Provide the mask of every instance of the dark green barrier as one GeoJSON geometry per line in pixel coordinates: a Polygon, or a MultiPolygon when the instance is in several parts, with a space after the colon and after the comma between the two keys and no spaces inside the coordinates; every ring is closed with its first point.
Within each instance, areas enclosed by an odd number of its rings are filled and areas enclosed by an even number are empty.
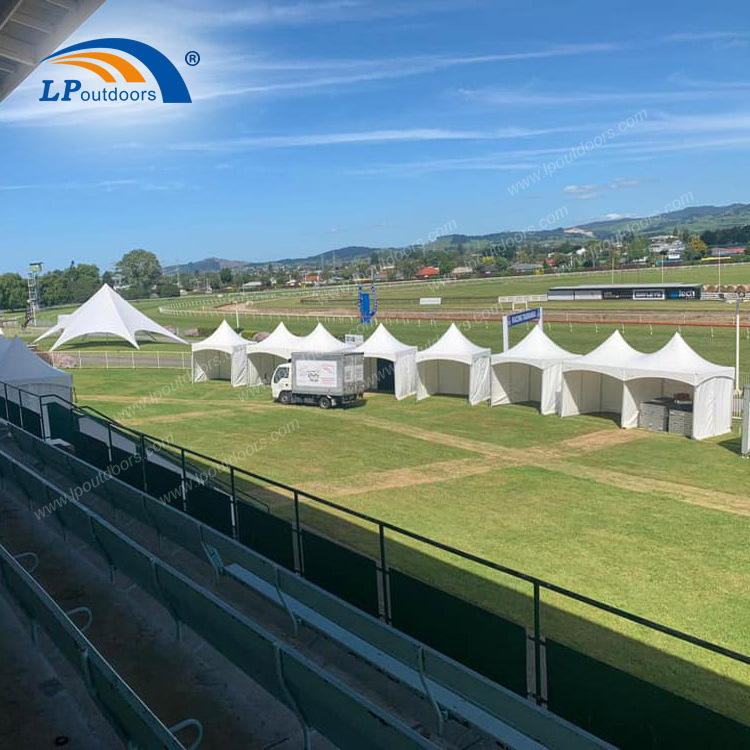
{"type": "Polygon", "coordinates": [[[182,482],[181,475],[176,473],[161,465],[149,460],[145,463],[146,469],[146,478],[148,494],[180,509],[183,509],[183,498],[181,486],[182,482]]]}
{"type": "Polygon", "coordinates": [[[376,617],[379,615],[377,573],[375,561],[359,553],[353,551],[311,532],[302,530],[302,541],[305,578],[351,604],[376,617]]]}
{"type": "Polygon", "coordinates": [[[75,448],[76,456],[87,463],[100,469],[107,469],[110,463],[108,446],[104,443],[84,433],[78,432],[73,437],[73,444],[75,448]]]}
{"type": "Polygon", "coordinates": [[[260,554],[290,570],[294,570],[294,557],[292,531],[292,525],[287,521],[243,502],[238,502],[237,508],[238,522],[238,538],[241,543],[260,554]]]}
{"type": "Polygon", "coordinates": [[[23,424],[23,428],[28,432],[40,438],[43,437],[42,422],[40,414],[32,410],[25,407],[21,407],[21,412],[23,424]]]}
{"type": "Polygon", "coordinates": [[[120,479],[133,487],[142,490],[144,489],[143,478],[143,468],[138,456],[137,456],[113,445],[112,450],[112,473],[120,479]]]}
{"type": "Polygon", "coordinates": [[[18,426],[21,426],[21,413],[19,404],[16,403],[11,400],[7,400],[7,404],[8,418],[10,422],[18,426]]]}
{"type": "Polygon", "coordinates": [[[195,484],[187,490],[187,511],[191,516],[215,529],[221,533],[231,536],[232,532],[230,501],[228,496],[209,487],[195,484]]]}
{"type": "Polygon", "coordinates": [[[504,686],[525,697],[527,693],[526,658],[526,633],[523,627],[395,570],[389,570],[392,617],[392,623],[395,627],[504,686]]]}
{"type": "MultiPolygon", "coordinates": [[[[72,444],[75,430],[75,424],[72,410],[60,404],[53,402],[46,404],[51,437],[64,440],[72,444]]],[[[5,413],[0,410],[0,414],[5,413]]]]}
{"type": "Polygon", "coordinates": [[[750,748],[750,728],[676,695],[553,641],[547,640],[548,708],[556,714],[623,749],[700,748],[750,748]]]}

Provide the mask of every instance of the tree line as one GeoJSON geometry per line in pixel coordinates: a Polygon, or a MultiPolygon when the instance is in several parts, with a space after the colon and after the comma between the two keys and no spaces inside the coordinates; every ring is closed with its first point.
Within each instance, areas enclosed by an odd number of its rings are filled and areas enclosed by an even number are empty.
{"type": "MultiPolygon", "coordinates": [[[[120,286],[120,294],[129,299],[146,298],[154,296],[163,297],[179,296],[179,288],[172,280],[164,276],[159,261],[154,253],[139,248],[124,254],[113,270],[102,273],[96,264],[72,264],[64,269],[55,269],[39,275],[37,281],[37,297],[39,305],[44,307],[84,303],[105,283],[120,286]]],[[[15,273],[0,274],[0,309],[14,310],[26,308],[29,293],[27,278],[15,273]]]]}

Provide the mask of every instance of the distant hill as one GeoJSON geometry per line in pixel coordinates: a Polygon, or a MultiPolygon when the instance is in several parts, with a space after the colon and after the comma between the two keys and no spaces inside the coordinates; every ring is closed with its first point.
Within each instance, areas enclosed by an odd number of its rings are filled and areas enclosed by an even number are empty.
{"type": "MultiPolygon", "coordinates": [[[[629,231],[649,235],[669,233],[676,229],[697,233],[736,226],[750,225],[750,204],[737,203],[726,206],[697,206],[647,217],[627,217],[535,232],[525,234],[525,241],[544,243],[589,238],[606,239],[629,231]]],[[[218,271],[225,267],[234,269],[264,266],[270,263],[277,265],[314,267],[330,266],[335,258],[336,264],[363,259],[369,260],[372,252],[387,252],[401,248],[384,247],[348,246],[309,256],[257,262],[230,260],[213,257],[185,264],[164,267],[165,273],[218,271]]],[[[427,245],[426,249],[447,249],[461,244],[468,250],[477,249],[489,243],[501,243],[517,236],[518,231],[505,231],[483,235],[468,235],[458,234],[446,235],[427,245]]]]}
{"type": "Polygon", "coordinates": [[[222,259],[217,257],[208,258],[193,262],[189,262],[185,264],[165,266],[163,268],[164,273],[168,275],[172,275],[176,273],[189,273],[187,274],[210,272],[217,272],[226,267],[234,269],[249,266],[248,262],[244,261],[222,259]]]}

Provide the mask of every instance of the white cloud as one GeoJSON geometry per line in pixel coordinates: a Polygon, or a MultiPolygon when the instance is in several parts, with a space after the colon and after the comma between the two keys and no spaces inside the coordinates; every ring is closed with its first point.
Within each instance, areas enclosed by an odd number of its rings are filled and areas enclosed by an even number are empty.
{"type": "Polygon", "coordinates": [[[343,132],[217,139],[208,141],[191,141],[169,145],[170,149],[179,151],[228,152],[256,149],[368,144],[403,142],[438,141],[486,141],[523,138],[554,131],[530,130],[519,128],[507,128],[494,131],[470,130],[458,130],[435,128],[396,128],[355,132],[343,132]]]}

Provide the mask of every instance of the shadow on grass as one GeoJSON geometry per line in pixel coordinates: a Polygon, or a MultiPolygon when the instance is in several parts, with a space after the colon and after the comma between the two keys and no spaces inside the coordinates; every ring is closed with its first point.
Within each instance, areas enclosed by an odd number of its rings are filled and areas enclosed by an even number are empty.
{"type": "Polygon", "coordinates": [[[739,435],[735,437],[729,438],[718,442],[718,445],[727,450],[739,456],[741,455],[741,439],[739,435]]]}

